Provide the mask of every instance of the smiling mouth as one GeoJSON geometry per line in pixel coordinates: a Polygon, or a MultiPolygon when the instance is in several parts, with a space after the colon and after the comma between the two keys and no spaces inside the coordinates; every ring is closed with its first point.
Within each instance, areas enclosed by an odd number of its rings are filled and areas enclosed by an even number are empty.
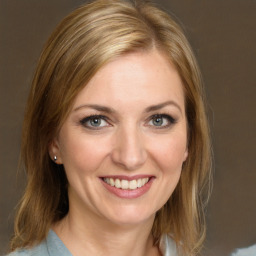
{"type": "Polygon", "coordinates": [[[134,190],[142,187],[149,182],[150,178],[148,177],[146,178],[142,178],[131,180],[122,179],[114,178],[103,178],[103,181],[109,185],[113,187],[114,187],[125,190],[134,190]]]}

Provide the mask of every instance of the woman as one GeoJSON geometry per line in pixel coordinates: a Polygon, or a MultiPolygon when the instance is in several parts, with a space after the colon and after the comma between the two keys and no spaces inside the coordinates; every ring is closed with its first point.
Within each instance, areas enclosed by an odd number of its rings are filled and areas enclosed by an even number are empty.
{"type": "Polygon", "coordinates": [[[48,41],[41,55],[28,100],[24,124],[21,157],[27,173],[28,183],[16,218],[15,233],[10,246],[14,255],[162,255],[198,255],[205,235],[205,225],[203,210],[207,196],[210,173],[210,147],[207,122],[205,114],[199,70],[188,43],[179,27],[167,14],[148,3],[136,3],[120,0],[99,0],[83,6],[66,17],[55,30],[48,41]]]}

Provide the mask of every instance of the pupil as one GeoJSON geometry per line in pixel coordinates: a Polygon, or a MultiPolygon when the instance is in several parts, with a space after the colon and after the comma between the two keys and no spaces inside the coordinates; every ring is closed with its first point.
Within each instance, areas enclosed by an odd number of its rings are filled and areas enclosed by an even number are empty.
{"type": "Polygon", "coordinates": [[[95,118],[90,121],[90,122],[92,126],[99,126],[101,124],[101,120],[99,118],[95,118]]]}
{"type": "Polygon", "coordinates": [[[153,121],[154,125],[159,126],[161,126],[163,123],[163,119],[160,117],[156,117],[153,121]]]}

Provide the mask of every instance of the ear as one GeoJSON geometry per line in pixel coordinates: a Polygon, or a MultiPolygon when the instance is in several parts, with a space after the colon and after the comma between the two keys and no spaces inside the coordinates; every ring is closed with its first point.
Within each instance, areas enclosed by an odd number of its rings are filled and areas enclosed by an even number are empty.
{"type": "Polygon", "coordinates": [[[187,147],[184,153],[183,162],[185,162],[188,156],[188,149],[187,147]]]}
{"type": "Polygon", "coordinates": [[[61,157],[59,144],[57,138],[56,139],[55,137],[49,145],[48,151],[51,159],[57,164],[62,164],[62,161],[61,157]]]}

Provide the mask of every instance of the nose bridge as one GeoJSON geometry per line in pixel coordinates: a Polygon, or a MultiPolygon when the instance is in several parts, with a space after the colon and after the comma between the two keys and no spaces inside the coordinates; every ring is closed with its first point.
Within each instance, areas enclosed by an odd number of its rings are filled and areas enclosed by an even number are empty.
{"type": "Polygon", "coordinates": [[[116,134],[116,136],[114,148],[112,153],[112,157],[115,163],[122,165],[125,169],[129,170],[133,170],[138,168],[142,165],[143,165],[147,157],[147,155],[142,132],[136,125],[127,125],[127,126],[119,128],[116,134]]]}

